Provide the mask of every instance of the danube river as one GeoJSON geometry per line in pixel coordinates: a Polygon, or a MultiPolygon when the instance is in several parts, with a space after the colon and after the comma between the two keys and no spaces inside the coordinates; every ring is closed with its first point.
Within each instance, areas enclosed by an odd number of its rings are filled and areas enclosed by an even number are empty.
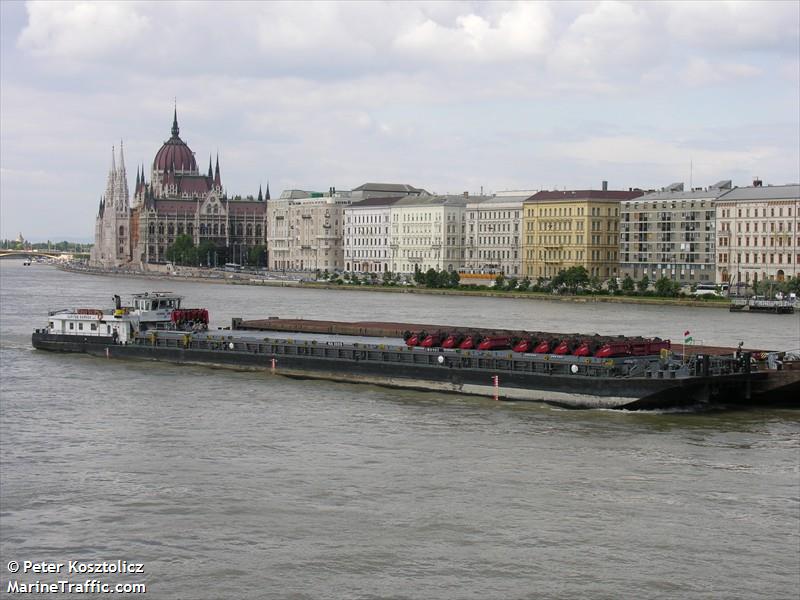
{"type": "Polygon", "coordinates": [[[269,374],[53,354],[31,350],[30,331],[45,325],[47,309],[69,306],[111,306],[111,296],[164,287],[184,294],[188,305],[209,307],[214,327],[228,325],[232,316],[388,320],[659,336],[679,340],[686,329],[704,343],[785,349],[800,347],[799,316],[730,314],[724,310],[272,288],[114,278],[65,273],[48,266],[2,260],[0,274],[0,584],[93,580],[147,584],[147,597],[206,599],[233,598],[373,598],[456,599],[575,598],[790,599],[800,592],[800,410],[691,413],[571,411],[533,403],[496,403],[478,398],[283,378],[269,374]],[[89,574],[9,572],[16,560],[68,565],[68,561],[142,563],[142,574],[89,574]]]}

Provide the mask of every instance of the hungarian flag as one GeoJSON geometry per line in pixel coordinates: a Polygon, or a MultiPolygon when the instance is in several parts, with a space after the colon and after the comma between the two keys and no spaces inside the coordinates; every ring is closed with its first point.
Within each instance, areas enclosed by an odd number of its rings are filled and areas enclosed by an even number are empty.
{"type": "Polygon", "coordinates": [[[686,330],[684,334],[685,339],[684,340],[684,344],[689,344],[693,342],[693,338],[690,334],[690,331],[686,330]]]}

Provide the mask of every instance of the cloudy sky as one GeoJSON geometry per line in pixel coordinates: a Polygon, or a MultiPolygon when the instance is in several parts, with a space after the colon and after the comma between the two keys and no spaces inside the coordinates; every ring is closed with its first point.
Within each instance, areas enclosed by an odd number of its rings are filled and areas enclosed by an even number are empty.
{"type": "Polygon", "coordinates": [[[754,175],[773,185],[800,181],[800,18],[798,2],[447,2],[401,3],[27,2],[1,1],[0,6],[0,237],[92,239],[95,212],[105,184],[112,146],[124,141],[129,184],[135,180],[136,164],[149,165],[171,127],[173,98],[177,98],[181,134],[203,166],[219,151],[223,182],[230,194],[253,194],[268,181],[274,197],[283,189],[349,189],[368,181],[409,183],[441,194],[511,189],[598,188],[605,178],[612,188],[660,187],[679,180],[703,187],[725,178],[746,186],[754,175]]]}

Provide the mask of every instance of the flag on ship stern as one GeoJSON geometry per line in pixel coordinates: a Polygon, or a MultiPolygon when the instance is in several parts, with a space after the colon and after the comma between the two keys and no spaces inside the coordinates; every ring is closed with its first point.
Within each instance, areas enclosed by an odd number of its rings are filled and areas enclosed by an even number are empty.
{"type": "Polygon", "coordinates": [[[686,330],[684,334],[684,344],[689,344],[693,342],[693,338],[690,334],[690,331],[686,330]]]}

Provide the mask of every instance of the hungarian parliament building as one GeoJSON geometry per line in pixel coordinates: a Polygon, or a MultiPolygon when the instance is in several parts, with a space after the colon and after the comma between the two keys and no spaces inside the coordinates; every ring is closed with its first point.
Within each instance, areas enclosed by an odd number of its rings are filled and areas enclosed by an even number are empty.
{"type": "Polygon", "coordinates": [[[179,136],[179,127],[175,110],[170,137],[155,154],[148,182],[144,167],[137,169],[133,198],[130,199],[122,143],[117,157],[114,149],[105,192],[101,199],[95,225],[95,243],[91,253],[90,264],[100,267],[127,267],[140,269],[149,264],[165,263],[168,249],[181,234],[191,236],[195,247],[210,241],[217,250],[216,261],[241,261],[253,247],[266,246],[268,185],[265,195],[260,189],[257,198],[229,198],[223,190],[218,156],[213,170],[210,156],[207,173],[200,172],[193,152],[179,136]]]}

